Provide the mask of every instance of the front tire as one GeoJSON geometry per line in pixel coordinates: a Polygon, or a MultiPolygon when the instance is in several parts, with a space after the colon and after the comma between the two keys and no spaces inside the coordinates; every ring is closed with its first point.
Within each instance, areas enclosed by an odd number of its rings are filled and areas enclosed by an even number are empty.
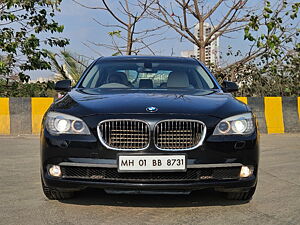
{"type": "Polygon", "coordinates": [[[59,191],[56,189],[48,187],[44,184],[43,180],[41,181],[42,185],[42,189],[45,196],[50,200],[62,200],[69,199],[74,197],[74,192],[59,191]]]}
{"type": "Polygon", "coordinates": [[[254,195],[256,188],[256,186],[252,187],[249,191],[245,192],[227,192],[226,195],[227,199],[232,200],[240,200],[249,201],[251,200],[253,195],[254,195]]]}

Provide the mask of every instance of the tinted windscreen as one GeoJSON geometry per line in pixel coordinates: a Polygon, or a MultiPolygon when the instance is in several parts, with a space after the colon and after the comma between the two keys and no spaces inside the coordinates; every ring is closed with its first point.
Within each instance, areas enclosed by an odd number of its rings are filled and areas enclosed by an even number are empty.
{"type": "Polygon", "coordinates": [[[93,66],[80,83],[79,87],[84,88],[104,88],[153,89],[212,89],[217,87],[207,72],[203,69],[201,65],[196,64],[182,63],[163,61],[136,60],[136,61],[131,60],[125,61],[102,61],[101,60],[93,66]]]}

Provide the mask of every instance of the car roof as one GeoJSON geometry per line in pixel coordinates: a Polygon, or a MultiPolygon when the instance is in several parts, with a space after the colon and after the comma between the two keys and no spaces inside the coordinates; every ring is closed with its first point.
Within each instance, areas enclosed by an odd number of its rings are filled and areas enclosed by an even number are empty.
{"type": "Polygon", "coordinates": [[[104,61],[125,61],[130,60],[128,61],[143,60],[159,60],[177,62],[179,62],[194,63],[198,61],[194,58],[182,57],[162,56],[143,56],[131,55],[127,55],[125,56],[117,56],[101,57],[97,60],[104,61]]]}

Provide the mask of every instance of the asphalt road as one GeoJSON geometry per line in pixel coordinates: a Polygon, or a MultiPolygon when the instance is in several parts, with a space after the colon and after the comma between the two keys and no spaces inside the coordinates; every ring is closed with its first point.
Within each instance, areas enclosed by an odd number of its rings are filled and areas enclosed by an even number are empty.
{"type": "Polygon", "coordinates": [[[281,224],[300,225],[300,134],[285,134],[283,135],[262,135],[261,140],[261,159],[258,188],[253,200],[249,203],[223,199],[222,194],[209,191],[199,191],[187,196],[137,195],[109,195],[100,190],[89,190],[82,192],[74,199],[61,202],[48,200],[43,196],[40,185],[39,166],[39,141],[37,137],[0,137],[0,224],[6,225],[37,224],[58,224],[62,225],[81,224],[87,225],[92,224],[155,224],[216,224],[220,225],[227,224],[265,225],[270,224],[274,225],[281,224]]]}

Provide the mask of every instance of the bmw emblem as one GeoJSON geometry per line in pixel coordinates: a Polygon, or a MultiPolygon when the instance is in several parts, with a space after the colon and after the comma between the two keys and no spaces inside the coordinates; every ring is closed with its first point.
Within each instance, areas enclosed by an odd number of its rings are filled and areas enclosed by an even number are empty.
{"type": "Polygon", "coordinates": [[[148,108],[147,106],[146,111],[151,112],[157,112],[158,110],[158,108],[153,106],[149,107],[148,108]]]}

